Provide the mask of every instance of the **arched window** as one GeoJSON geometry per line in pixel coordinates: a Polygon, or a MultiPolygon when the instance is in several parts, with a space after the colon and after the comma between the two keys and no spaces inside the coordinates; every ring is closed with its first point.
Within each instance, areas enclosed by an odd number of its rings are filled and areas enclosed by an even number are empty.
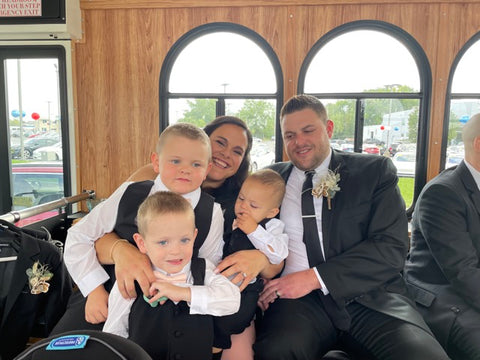
{"type": "Polygon", "coordinates": [[[329,32],[314,45],[303,63],[299,79],[299,93],[306,93],[316,96],[325,104],[329,117],[335,124],[334,133],[331,142],[333,148],[342,150],[369,153],[375,156],[389,156],[397,167],[399,178],[399,186],[406,203],[407,208],[411,208],[426,179],[427,108],[428,100],[426,95],[429,91],[431,82],[431,72],[424,52],[415,40],[403,30],[387,23],[375,21],[359,21],[344,25],[329,32]]]}
{"type": "Polygon", "coordinates": [[[472,115],[480,112],[480,74],[478,71],[478,65],[480,61],[480,32],[468,41],[460,51],[455,60],[450,73],[448,88],[449,97],[446,102],[446,118],[443,137],[442,150],[441,168],[451,167],[458,164],[464,157],[464,148],[462,140],[462,128],[472,115]]]}
{"type": "Polygon", "coordinates": [[[276,146],[275,135],[279,130],[277,118],[283,101],[283,79],[278,59],[270,45],[256,33],[246,27],[230,23],[212,23],[195,28],[180,38],[169,51],[162,67],[160,78],[160,129],[178,121],[194,123],[202,128],[217,116],[224,115],[238,116],[246,122],[252,132],[255,141],[252,151],[252,170],[266,166],[281,158],[281,141],[276,146]]]}

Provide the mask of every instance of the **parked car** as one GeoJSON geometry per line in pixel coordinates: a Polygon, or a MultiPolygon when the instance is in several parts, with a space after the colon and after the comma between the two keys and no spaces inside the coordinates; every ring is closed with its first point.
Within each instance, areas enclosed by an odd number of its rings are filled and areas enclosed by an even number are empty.
{"type": "Polygon", "coordinates": [[[412,176],[415,174],[416,160],[416,154],[413,152],[397,152],[392,159],[393,164],[397,167],[397,174],[400,176],[412,176]]]}
{"type": "Polygon", "coordinates": [[[250,171],[253,172],[272,164],[275,162],[275,156],[274,152],[269,150],[266,146],[259,146],[253,148],[250,154],[251,158],[250,165],[250,171]]]}
{"type": "Polygon", "coordinates": [[[347,152],[354,152],[354,146],[353,144],[345,143],[343,144],[341,144],[340,147],[341,150],[347,152]]]}
{"type": "MultiPolygon", "coordinates": [[[[64,190],[63,167],[58,165],[58,163],[21,163],[12,165],[12,183],[13,187],[12,200],[12,210],[19,210],[57,200],[64,197],[64,190]]],[[[30,223],[48,218],[56,215],[59,211],[50,211],[45,213],[39,214],[16,223],[17,226],[23,226],[30,223]]]]}
{"type": "Polygon", "coordinates": [[[41,147],[33,151],[33,158],[37,160],[62,160],[63,158],[62,144],[63,143],[59,142],[51,146],[49,146],[41,147]]]}
{"type": "Polygon", "coordinates": [[[379,155],[380,153],[380,149],[378,146],[370,144],[364,144],[363,147],[363,151],[364,153],[373,154],[379,155]]]}
{"type": "Polygon", "coordinates": [[[445,168],[447,168],[458,165],[464,158],[463,154],[452,154],[448,156],[447,156],[445,168]]]}
{"type": "Polygon", "coordinates": [[[13,159],[23,158],[30,159],[33,155],[33,151],[41,147],[48,146],[55,144],[59,142],[59,137],[45,137],[37,137],[28,139],[24,142],[24,146],[23,153],[20,145],[15,145],[11,147],[11,154],[13,159]]]}

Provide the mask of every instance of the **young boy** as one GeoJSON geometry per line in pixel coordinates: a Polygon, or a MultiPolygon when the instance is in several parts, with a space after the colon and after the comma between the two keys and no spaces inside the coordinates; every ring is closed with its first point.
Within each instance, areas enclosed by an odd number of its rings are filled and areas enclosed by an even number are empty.
{"type": "MultiPolygon", "coordinates": [[[[283,232],[284,224],[275,217],[278,213],[285,191],[285,182],[277,172],[269,169],[264,169],[251,174],[244,182],[241,188],[235,204],[235,212],[236,218],[233,225],[234,229],[232,233],[225,237],[225,243],[223,253],[224,257],[241,250],[257,249],[263,252],[272,264],[281,264],[288,255],[288,236],[283,232]]],[[[240,309],[236,314],[215,318],[215,347],[225,349],[231,347],[230,335],[240,333],[249,326],[255,315],[258,297],[263,288],[263,281],[255,278],[241,293],[241,304],[240,309]]]]}
{"type": "MultiPolygon", "coordinates": [[[[214,202],[213,198],[199,190],[211,166],[211,157],[210,140],[203,130],[190,124],[177,123],[164,130],[160,136],[156,148],[156,152],[152,154],[153,169],[159,174],[155,180],[135,183],[127,182],[121,185],[108,199],[97,206],[85,217],[69,229],[65,249],[65,262],[73,279],[78,286],[82,295],[87,297],[86,304],[83,298],[73,299],[63,319],[61,319],[54,332],[78,329],[101,329],[101,326],[91,326],[105,321],[108,310],[108,293],[115,279],[113,265],[103,267],[97,258],[95,247],[95,241],[106,233],[114,232],[134,245],[133,234],[137,232],[135,220],[139,204],[149,195],[159,191],[171,191],[181,195],[189,201],[195,210],[197,227],[199,232],[194,245],[194,257],[198,256],[209,259],[216,265],[221,258],[223,243],[223,218],[220,206],[214,202]]],[[[117,240],[111,248],[110,253],[113,262],[115,251],[124,240],[117,240]]]]}
{"type": "Polygon", "coordinates": [[[238,310],[240,303],[239,288],[222,275],[214,273],[215,266],[208,260],[200,258],[192,258],[194,240],[197,234],[192,207],[187,200],[174,193],[161,191],[149,196],[139,207],[137,220],[139,232],[134,234],[134,239],[140,251],[149,257],[158,280],[151,285],[150,291],[151,299],[145,298],[139,290],[137,299],[124,299],[120,293],[116,282],[109,296],[109,313],[103,331],[109,332],[129,338],[141,346],[155,359],[169,359],[173,357],[185,359],[211,359],[213,339],[213,320],[211,315],[219,316],[233,314],[238,310]]]}

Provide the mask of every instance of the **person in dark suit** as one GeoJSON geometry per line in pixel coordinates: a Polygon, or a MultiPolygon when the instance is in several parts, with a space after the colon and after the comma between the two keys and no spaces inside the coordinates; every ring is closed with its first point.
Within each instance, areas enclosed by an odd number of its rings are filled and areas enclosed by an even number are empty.
{"type": "Polygon", "coordinates": [[[446,169],[425,186],[416,204],[412,224],[412,239],[410,255],[405,267],[405,277],[423,316],[437,338],[449,355],[454,359],[480,359],[480,185],[480,114],[476,114],[466,124],[463,129],[463,138],[465,153],[465,158],[458,166],[446,169]]]}
{"type": "Polygon", "coordinates": [[[346,153],[330,149],[329,140],[333,133],[333,122],[327,118],[326,110],[317,98],[307,95],[298,95],[288,100],[281,110],[281,128],[286,152],[292,162],[271,165],[287,180],[287,191],[281,206],[280,219],[285,222],[286,232],[289,236],[289,253],[282,276],[267,283],[260,299],[261,305],[265,309],[264,316],[258,327],[257,338],[254,348],[256,359],[318,359],[341,342],[350,349],[354,348],[362,359],[449,359],[432,334],[409,297],[405,283],[401,275],[408,249],[407,221],[405,206],[397,186],[396,169],[389,158],[364,154],[346,153]],[[306,181],[313,175],[313,184],[306,181]],[[313,208],[308,210],[309,201],[313,208]]]}

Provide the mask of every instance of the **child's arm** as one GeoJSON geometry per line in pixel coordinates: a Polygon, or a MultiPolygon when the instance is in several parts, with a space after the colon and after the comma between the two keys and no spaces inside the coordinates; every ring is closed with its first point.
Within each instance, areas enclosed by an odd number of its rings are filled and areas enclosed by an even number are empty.
{"type": "Polygon", "coordinates": [[[253,226],[251,223],[255,221],[247,214],[245,214],[238,218],[237,219],[237,223],[240,229],[246,233],[252,244],[266,256],[271,264],[279,264],[288,256],[288,235],[284,233],[284,223],[274,217],[266,223],[266,229],[259,225],[253,226]]]}
{"type": "Polygon", "coordinates": [[[163,305],[167,299],[176,302],[184,301],[189,302],[191,301],[191,292],[190,287],[183,287],[179,286],[167,281],[160,280],[153,282],[150,288],[150,295],[152,295],[148,303],[153,303],[162,298],[166,298],[159,301],[160,305],[163,305]]]}
{"type": "Polygon", "coordinates": [[[111,333],[127,338],[128,336],[128,329],[129,331],[128,323],[130,311],[135,299],[126,299],[122,297],[120,293],[116,282],[111,291],[108,299],[108,303],[109,313],[102,331],[111,333]]]}
{"type": "Polygon", "coordinates": [[[190,287],[191,291],[190,314],[207,314],[217,316],[223,316],[232,314],[237,312],[240,306],[240,292],[239,288],[224,276],[220,274],[214,274],[215,265],[206,259],[206,265],[204,285],[193,285],[190,287]]]}
{"type": "Polygon", "coordinates": [[[224,240],[223,242],[224,220],[223,214],[219,204],[215,202],[213,209],[211,224],[209,232],[203,244],[199,250],[199,255],[197,256],[210,260],[213,264],[218,264],[222,258],[223,252],[224,240]]]}
{"type": "Polygon", "coordinates": [[[87,298],[85,308],[85,320],[90,323],[95,324],[102,323],[107,319],[108,313],[108,298],[109,294],[105,289],[103,285],[99,285],[98,287],[91,291],[87,298]]]}
{"type": "Polygon", "coordinates": [[[98,261],[94,245],[95,241],[106,233],[113,231],[116,220],[118,208],[118,204],[125,190],[129,183],[124,183],[106,200],[97,205],[90,213],[68,230],[65,246],[64,258],[68,271],[84,296],[86,296],[93,290],[108,280],[108,275],[98,261]]]}

